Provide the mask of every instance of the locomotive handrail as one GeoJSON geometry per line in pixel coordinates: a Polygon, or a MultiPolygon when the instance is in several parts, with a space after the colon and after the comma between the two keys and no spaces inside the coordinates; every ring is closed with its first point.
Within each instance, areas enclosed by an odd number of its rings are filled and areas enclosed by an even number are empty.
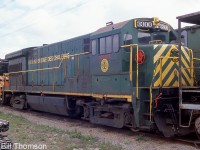
{"type": "Polygon", "coordinates": [[[132,44],[128,45],[124,45],[120,47],[123,48],[130,47],[130,61],[129,70],[129,74],[130,82],[132,82],[132,77],[133,73],[132,68],[133,58],[132,53],[133,55],[133,47],[136,46],[136,99],[138,99],[138,74],[139,70],[138,66],[139,68],[138,63],[138,44],[132,44]]]}
{"type": "Polygon", "coordinates": [[[193,53],[192,49],[189,49],[189,53],[191,58],[190,66],[191,66],[190,70],[190,74],[192,79],[192,81],[191,85],[194,85],[194,60],[193,53]]]}
{"type": "Polygon", "coordinates": [[[54,86],[55,78],[55,70],[61,68],[61,66],[63,62],[63,60],[68,59],[71,57],[83,55],[91,53],[89,52],[85,52],[83,53],[76,54],[70,55],[69,54],[67,55],[62,57],[60,62],[58,66],[56,67],[46,68],[31,70],[26,70],[14,72],[6,73],[4,73],[5,76],[9,76],[10,74],[14,74],[23,73],[32,72],[32,83],[34,79],[33,71],[34,72],[38,71],[53,70],[53,74],[52,85],[53,83],[52,88],[53,92],[55,88],[54,86]]]}
{"type": "MultiPolygon", "coordinates": [[[[153,76],[152,81],[150,88],[150,122],[152,120],[152,116],[151,118],[152,112],[152,104],[153,100],[152,93],[152,89],[153,85],[152,87],[154,76],[155,78],[155,69],[157,68],[158,64],[158,60],[156,66],[156,67],[155,67],[153,76]]],[[[179,57],[166,57],[161,56],[160,58],[159,56],[160,64],[160,83],[161,85],[160,86],[162,87],[162,60],[165,59],[174,59],[175,58],[175,59],[179,57]]]]}
{"type": "Polygon", "coordinates": [[[32,72],[41,71],[48,70],[59,69],[60,68],[62,63],[64,59],[67,59],[71,57],[82,55],[88,54],[91,52],[83,52],[85,53],[81,53],[72,55],[63,56],[63,58],[61,58],[61,60],[58,66],[56,67],[46,68],[31,70],[26,70],[14,72],[6,73],[4,73],[4,75],[8,75],[7,76],[11,74],[23,73],[32,72]]]}
{"type": "Polygon", "coordinates": [[[199,60],[200,62],[200,59],[198,58],[193,58],[193,60],[199,60]]]}
{"type": "Polygon", "coordinates": [[[149,44],[153,44],[155,41],[156,44],[160,42],[161,43],[163,43],[162,40],[153,40],[149,41],[149,44]]]}
{"type": "Polygon", "coordinates": [[[158,61],[157,60],[156,67],[154,69],[152,81],[150,87],[150,104],[149,108],[150,112],[149,111],[150,117],[150,121],[152,121],[152,110],[153,98],[152,93],[153,85],[153,81],[156,75],[156,69],[158,65],[158,61]]]}

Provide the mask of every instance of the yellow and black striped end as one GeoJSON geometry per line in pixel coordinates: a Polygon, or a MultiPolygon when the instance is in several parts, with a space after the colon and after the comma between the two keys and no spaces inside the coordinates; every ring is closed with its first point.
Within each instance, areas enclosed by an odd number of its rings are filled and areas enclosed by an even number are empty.
{"type": "MultiPolygon", "coordinates": [[[[154,87],[161,87],[159,86],[168,87],[178,87],[178,58],[177,60],[178,54],[178,49],[177,45],[165,44],[163,45],[154,45],[154,56],[153,60],[154,66],[154,74],[153,83],[154,87]]],[[[182,63],[182,82],[183,86],[193,86],[193,82],[191,77],[192,71],[191,73],[191,69],[188,68],[191,67],[191,58],[189,49],[185,47],[181,47],[182,53],[181,59],[182,63]]]]}

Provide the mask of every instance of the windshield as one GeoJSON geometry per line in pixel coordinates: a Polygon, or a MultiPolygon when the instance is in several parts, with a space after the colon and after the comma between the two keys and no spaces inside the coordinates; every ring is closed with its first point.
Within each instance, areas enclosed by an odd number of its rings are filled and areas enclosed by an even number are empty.
{"type": "Polygon", "coordinates": [[[166,38],[167,40],[167,33],[169,32],[154,32],[152,33],[140,31],[138,33],[138,44],[145,44],[160,43],[165,43],[167,42],[166,38]]]}

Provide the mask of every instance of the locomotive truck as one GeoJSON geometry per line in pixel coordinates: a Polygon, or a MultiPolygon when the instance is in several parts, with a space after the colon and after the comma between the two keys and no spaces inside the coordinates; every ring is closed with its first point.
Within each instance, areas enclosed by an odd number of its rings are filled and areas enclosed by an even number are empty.
{"type": "MultiPolygon", "coordinates": [[[[19,109],[25,109],[29,108],[36,110],[85,119],[95,124],[99,124],[119,128],[127,127],[134,131],[144,130],[147,131],[159,132],[168,137],[185,135],[200,129],[194,125],[195,121],[199,119],[200,112],[186,109],[180,111],[179,104],[179,53],[183,67],[181,68],[182,76],[182,86],[184,90],[196,89],[193,64],[193,51],[185,46],[181,47],[181,55],[179,52],[177,42],[177,32],[168,24],[155,17],[153,18],[138,18],[129,20],[114,24],[110,22],[103,27],[92,33],[52,44],[22,49],[6,55],[5,58],[8,62],[8,71],[3,74],[4,82],[8,82],[3,86],[1,104],[9,104],[13,107],[19,109]]],[[[186,103],[199,103],[198,96],[193,95],[193,97],[187,96],[182,101],[186,103]]]]}

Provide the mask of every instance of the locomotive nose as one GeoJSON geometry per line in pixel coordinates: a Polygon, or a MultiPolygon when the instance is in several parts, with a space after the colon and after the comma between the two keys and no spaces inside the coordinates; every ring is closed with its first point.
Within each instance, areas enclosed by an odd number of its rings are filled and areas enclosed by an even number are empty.
{"type": "MultiPolygon", "coordinates": [[[[178,46],[173,44],[161,44],[159,45],[154,45],[154,54],[153,61],[155,68],[155,73],[154,86],[167,86],[178,87],[178,70],[179,61],[178,56],[179,58],[178,46]]],[[[192,75],[193,70],[188,68],[192,67],[191,66],[191,53],[189,49],[185,47],[180,48],[182,49],[181,62],[183,64],[184,68],[182,71],[183,77],[183,86],[189,86],[193,85],[192,75]]]]}

